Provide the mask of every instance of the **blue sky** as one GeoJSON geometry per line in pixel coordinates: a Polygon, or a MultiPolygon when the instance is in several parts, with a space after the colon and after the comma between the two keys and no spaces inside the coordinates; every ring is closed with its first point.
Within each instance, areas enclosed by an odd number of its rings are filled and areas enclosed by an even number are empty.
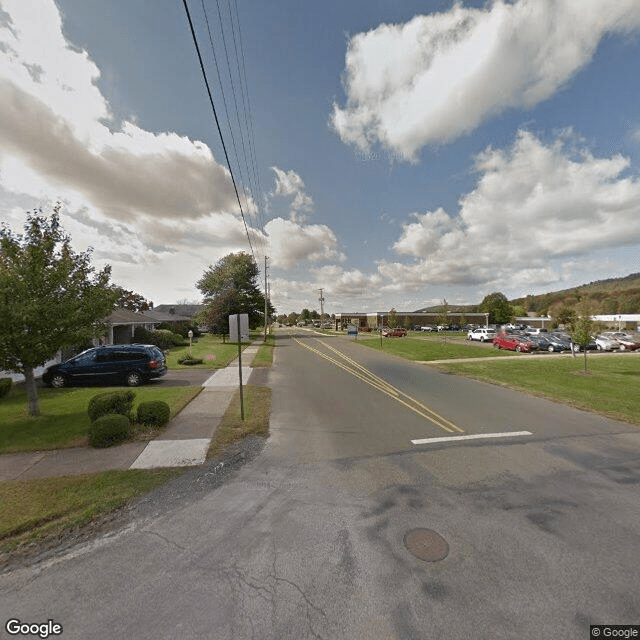
{"type": "MultiPolygon", "coordinates": [[[[640,3],[636,0],[556,0],[473,2],[362,0],[309,3],[290,0],[204,0],[231,121],[229,128],[200,0],[188,1],[230,156],[257,262],[270,257],[271,298],[279,313],[318,307],[318,289],[323,287],[326,311],[412,310],[441,302],[474,304],[494,290],[513,298],[640,271],[640,3]],[[244,67],[251,119],[244,115],[231,26],[244,67]],[[242,124],[237,123],[221,30],[225,35],[242,124]],[[231,134],[239,151],[246,145],[238,167],[231,134]]],[[[19,231],[29,210],[63,202],[63,222],[79,251],[93,246],[95,265],[112,264],[114,281],[159,304],[200,299],[195,284],[207,266],[231,251],[250,250],[200,71],[183,4],[177,0],[0,0],[0,208],[2,221],[19,231]]]]}

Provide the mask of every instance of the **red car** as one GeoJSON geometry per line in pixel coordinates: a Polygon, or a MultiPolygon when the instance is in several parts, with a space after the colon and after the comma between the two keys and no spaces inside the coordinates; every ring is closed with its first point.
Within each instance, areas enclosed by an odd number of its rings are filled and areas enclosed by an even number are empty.
{"type": "Polygon", "coordinates": [[[393,329],[390,329],[385,331],[381,334],[385,337],[404,337],[407,335],[407,331],[405,329],[401,328],[397,328],[393,329]]]}
{"type": "Polygon", "coordinates": [[[494,347],[501,349],[501,348],[520,352],[530,352],[532,349],[532,343],[521,336],[501,333],[493,341],[494,347]]]}

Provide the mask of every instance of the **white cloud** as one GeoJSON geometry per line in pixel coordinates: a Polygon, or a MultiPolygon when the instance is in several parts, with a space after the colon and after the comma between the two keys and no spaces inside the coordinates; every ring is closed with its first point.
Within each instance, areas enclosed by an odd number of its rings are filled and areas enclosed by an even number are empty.
{"type": "Polygon", "coordinates": [[[640,244],[640,180],[626,175],[630,161],[619,155],[599,159],[584,149],[571,150],[564,136],[546,145],[529,132],[520,131],[511,149],[505,150],[487,149],[476,158],[476,169],[480,174],[476,188],[461,198],[459,211],[454,218],[442,210],[412,215],[415,221],[404,224],[402,234],[393,247],[398,253],[418,259],[412,263],[382,262],[378,270],[387,280],[404,283],[407,288],[422,286],[428,283],[491,283],[527,286],[560,280],[561,261],[570,261],[598,250],[640,244]]]}
{"type": "Polygon", "coordinates": [[[305,186],[303,180],[295,171],[291,170],[288,172],[274,166],[270,168],[276,173],[276,186],[271,196],[293,197],[290,203],[290,218],[293,223],[302,223],[306,221],[307,215],[313,211],[314,207],[313,199],[305,193],[305,186]]]}
{"type": "MultiPolygon", "coordinates": [[[[238,208],[228,170],[217,162],[206,145],[174,133],[152,133],[126,121],[113,132],[106,125],[110,117],[109,105],[95,84],[100,72],[85,51],[75,50],[64,38],[59,12],[50,0],[35,0],[29,3],[7,0],[2,5],[11,20],[0,28],[0,182],[5,191],[52,200],[62,199],[71,203],[72,208],[81,208],[114,221],[125,222],[142,236],[160,234],[163,227],[176,229],[197,219],[210,227],[212,214],[220,216],[213,222],[225,236],[237,226],[238,208]]],[[[179,239],[185,233],[176,233],[173,238],[179,239]]]]}
{"type": "Polygon", "coordinates": [[[640,4],[635,0],[518,0],[512,3],[496,0],[483,9],[466,8],[457,3],[446,13],[417,16],[402,25],[383,25],[351,38],[348,45],[344,82],[348,100],[344,108],[334,103],[331,122],[342,140],[366,151],[377,142],[402,158],[412,160],[421,146],[451,141],[472,130],[485,120],[509,108],[529,108],[550,97],[590,60],[599,42],[606,34],[628,32],[640,28],[640,4]]]}
{"type": "Polygon", "coordinates": [[[304,260],[316,261],[338,259],[345,259],[338,249],[337,237],[327,225],[301,225],[294,221],[281,218],[276,218],[269,221],[265,226],[268,245],[268,253],[272,260],[273,266],[285,269],[292,268],[298,263],[304,260]]]}
{"type": "MultiPolygon", "coordinates": [[[[113,120],[108,102],[96,84],[101,73],[86,51],[80,51],[63,37],[61,16],[53,0],[2,0],[0,19],[0,197],[12,210],[6,221],[19,231],[25,218],[14,211],[17,203],[25,203],[25,209],[40,205],[46,211],[55,200],[63,203],[62,222],[78,251],[93,246],[95,264],[112,263],[114,280],[136,289],[159,302],[168,290],[183,291],[186,297],[198,297],[193,285],[208,264],[228,252],[247,249],[247,239],[229,174],[204,143],[170,132],[150,132],[126,120],[118,126],[113,120]]],[[[249,229],[253,241],[263,234],[257,230],[249,229]]]]}

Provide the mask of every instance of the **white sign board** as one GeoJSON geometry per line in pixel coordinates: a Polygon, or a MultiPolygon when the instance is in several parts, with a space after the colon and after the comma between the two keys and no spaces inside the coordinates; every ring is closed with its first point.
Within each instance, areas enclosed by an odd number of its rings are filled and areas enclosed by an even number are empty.
{"type": "MultiPolygon", "coordinates": [[[[240,342],[248,342],[250,338],[249,335],[249,327],[248,314],[240,314],[240,342]]],[[[229,326],[230,342],[238,342],[238,325],[237,314],[229,315],[229,326]]]]}

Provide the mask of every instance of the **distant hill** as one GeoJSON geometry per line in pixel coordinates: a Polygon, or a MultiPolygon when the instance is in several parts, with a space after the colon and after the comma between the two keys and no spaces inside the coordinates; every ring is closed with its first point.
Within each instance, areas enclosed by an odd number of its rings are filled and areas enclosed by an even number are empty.
{"type": "MultiPolygon", "coordinates": [[[[529,295],[509,301],[512,305],[521,307],[530,312],[534,312],[539,315],[546,315],[556,309],[565,305],[573,306],[580,301],[588,300],[592,314],[617,314],[640,313],[640,273],[634,273],[625,277],[600,280],[576,287],[559,291],[536,295],[529,295]]],[[[476,312],[478,305],[450,305],[449,310],[453,312],[476,312]]],[[[418,310],[418,312],[428,312],[435,313],[440,312],[441,306],[437,305],[418,310]]]]}
{"type": "Polygon", "coordinates": [[[640,273],[635,273],[624,277],[595,281],[569,289],[538,295],[530,295],[509,301],[515,305],[520,305],[528,311],[534,311],[542,315],[555,307],[566,305],[572,306],[581,301],[588,301],[592,314],[613,314],[640,313],[640,273]]]}

